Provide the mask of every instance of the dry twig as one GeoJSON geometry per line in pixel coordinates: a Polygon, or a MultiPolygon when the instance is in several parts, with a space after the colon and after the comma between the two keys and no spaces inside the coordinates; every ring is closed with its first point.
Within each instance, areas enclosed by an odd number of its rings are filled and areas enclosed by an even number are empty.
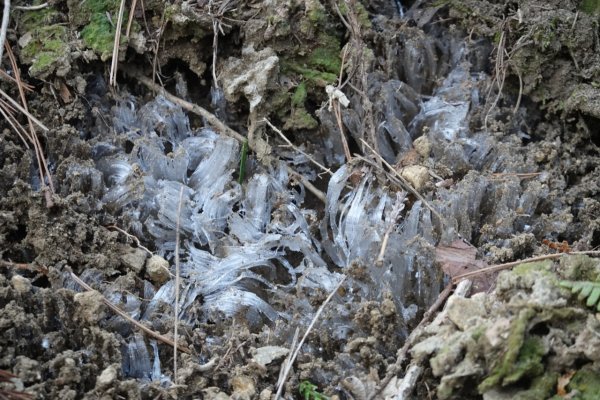
{"type": "Polygon", "coordinates": [[[39,5],[25,6],[15,6],[12,8],[16,10],[29,11],[35,11],[40,10],[49,6],[49,3],[47,2],[39,5]]]}
{"type": "MultiPolygon", "coordinates": [[[[128,314],[112,303],[107,299],[103,295],[102,298],[103,303],[116,313],[132,324],[143,332],[149,336],[166,344],[172,347],[177,347],[181,351],[190,354],[191,352],[188,348],[180,345],[175,345],[174,341],[150,329],[144,325],[130,317],[128,314]]],[[[88,291],[96,291],[88,285],[76,275],[71,271],[71,276],[73,280],[77,283],[83,288],[88,291]]]]}
{"type": "Polygon", "coordinates": [[[138,247],[145,251],[151,256],[154,254],[147,248],[142,245],[139,239],[135,236],[130,234],[124,230],[115,225],[106,225],[108,226],[104,226],[108,229],[115,230],[123,234],[128,238],[135,242],[137,246],[138,247]]]}
{"type": "Polygon", "coordinates": [[[286,142],[288,146],[292,147],[293,149],[307,157],[310,161],[326,173],[333,175],[332,171],[328,168],[324,166],[317,161],[311,156],[296,146],[275,126],[267,119],[265,118],[262,120],[286,142]]]}
{"type": "Polygon", "coordinates": [[[126,32],[125,36],[129,39],[132,24],[137,4],[137,0],[133,0],[130,9],[127,26],[126,28],[126,32]]]}
{"type": "Polygon", "coordinates": [[[508,269],[521,264],[559,258],[565,254],[574,255],[590,255],[595,256],[600,255],[600,251],[580,251],[576,252],[564,253],[549,254],[541,256],[533,257],[517,261],[501,264],[495,265],[470,272],[464,274],[458,275],[453,278],[453,282],[457,283],[467,278],[469,278],[483,274],[508,269]]]}

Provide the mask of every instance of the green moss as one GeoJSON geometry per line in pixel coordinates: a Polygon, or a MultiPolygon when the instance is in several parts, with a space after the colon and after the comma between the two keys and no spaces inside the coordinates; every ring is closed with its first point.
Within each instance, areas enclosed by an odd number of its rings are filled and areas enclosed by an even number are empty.
{"type": "Polygon", "coordinates": [[[492,370],[489,375],[478,387],[479,392],[483,393],[496,386],[502,383],[505,378],[511,376],[514,380],[515,364],[518,359],[525,340],[525,336],[529,322],[535,314],[534,309],[522,309],[517,317],[512,321],[510,330],[506,345],[506,350],[498,364],[492,370]]]}
{"type": "Polygon", "coordinates": [[[91,22],[82,29],[81,35],[85,44],[92,49],[99,53],[102,60],[107,60],[111,55],[113,50],[115,35],[115,30],[105,14],[98,14],[93,17],[91,22]]]}
{"type": "Polygon", "coordinates": [[[481,338],[482,338],[486,330],[485,326],[482,325],[475,328],[472,332],[471,336],[473,340],[477,341],[481,338]]]}
{"type": "Polygon", "coordinates": [[[52,25],[48,26],[42,25],[28,32],[31,36],[31,38],[24,47],[21,52],[21,61],[27,64],[32,64],[28,72],[33,76],[38,77],[47,75],[53,72],[53,70],[58,61],[68,53],[67,35],[67,31],[65,27],[61,25],[52,25]]]}
{"type": "Polygon", "coordinates": [[[559,271],[565,279],[577,281],[600,281],[600,261],[585,255],[573,255],[561,258],[559,271]]]}
{"type": "Polygon", "coordinates": [[[295,91],[291,98],[292,103],[292,107],[303,107],[307,96],[307,92],[306,85],[304,82],[297,86],[295,91]]]}
{"type": "Polygon", "coordinates": [[[559,375],[557,373],[547,372],[533,379],[532,383],[529,389],[519,392],[512,397],[513,400],[532,400],[547,399],[555,392],[557,380],[559,375]]]}
{"type": "Polygon", "coordinates": [[[318,127],[318,122],[303,108],[297,108],[293,109],[291,114],[286,120],[284,127],[285,130],[300,129],[314,129],[318,127]]]}
{"type": "Polygon", "coordinates": [[[62,22],[63,16],[53,7],[47,7],[39,10],[29,11],[24,11],[20,14],[19,19],[19,23],[22,27],[22,30],[26,32],[42,27],[47,27],[53,25],[57,23],[62,22]]]}
{"type": "Polygon", "coordinates": [[[320,70],[313,69],[288,62],[282,60],[282,70],[284,74],[290,71],[301,75],[305,80],[313,85],[324,87],[328,84],[334,83],[337,79],[337,75],[332,73],[319,71],[320,70]]]}
{"type": "Polygon", "coordinates": [[[503,379],[502,384],[505,385],[511,384],[517,382],[522,378],[526,376],[533,377],[540,375],[544,372],[544,366],[542,362],[542,358],[545,353],[545,349],[541,338],[534,336],[525,339],[519,353],[518,359],[512,367],[512,371],[503,379]]]}
{"type": "Polygon", "coordinates": [[[527,275],[533,272],[545,272],[544,275],[552,275],[551,271],[553,262],[550,260],[546,260],[542,261],[534,262],[520,264],[513,269],[513,273],[520,275],[527,275]]]}
{"type": "Polygon", "coordinates": [[[338,75],[341,67],[340,51],[341,47],[340,41],[336,37],[325,34],[320,34],[318,37],[318,44],[309,55],[307,60],[310,67],[338,75]]]}
{"type": "Polygon", "coordinates": [[[579,6],[580,10],[588,14],[593,15],[600,15],[600,0],[583,0],[579,6]]]}
{"type": "Polygon", "coordinates": [[[600,398],[600,373],[587,366],[586,366],[575,373],[567,387],[568,391],[576,391],[579,393],[570,399],[577,400],[595,400],[600,398]]]}

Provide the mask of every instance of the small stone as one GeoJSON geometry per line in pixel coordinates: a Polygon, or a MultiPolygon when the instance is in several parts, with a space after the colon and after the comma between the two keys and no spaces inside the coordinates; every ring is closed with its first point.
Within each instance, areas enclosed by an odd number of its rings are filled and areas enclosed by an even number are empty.
{"type": "Polygon", "coordinates": [[[254,382],[250,377],[244,375],[240,375],[232,378],[231,385],[234,391],[231,396],[232,399],[241,400],[249,400],[253,398],[256,393],[256,388],[254,382]]]}
{"type": "Polygon", "coordinates": [[[22,293],[28,293],[31,289],[31,284],[30,280],[26,278],[19,275],[14,275],[11,279],[11,283],[14,289],[19,292],[22,293]]]}
{"type": "Polygon", "coordinates": [[[106,388],[113,385],[117,378],[117,371],[114,365],[110,365],[110,366],[103,370],[101,374],[97,377],[96,382],[96,388],[106,388]]]}
{"type": "Polygon", "coordinates": [[[96,291],[87,291],[85,292],[75,294],[74,298],[75,302],[78,306],[77,308],[79,315],[79,317],[91,325],[97,324],[97,322],[105,317],[105,307],[102,294],[96,291]]]}
{"type": "Polygon", "coordinates": [[[275,346],[264,346],[253,351],[253,361],[262,366],[265,366],[269,364],[273,361],[280,358],[285,357],[289,353],[289,349],[287,348],[275,346]]]}
{"type": "Polygon", "coordinates": [[[429,175],[428,170],[426,167],[418,165],[414,165],[403,168],[400,172],[400,175],[413,186],[414,189],[418,191],[422,189],[429,180],[429,175]]]}
{"type": "Polygon", "coordinates": [[[206,400],[229,400],[230,398],[228,395],[220,391],[220,389],[216,387],[209,387],[207,388],[202,390],[202,394],[203,394],[202,398],[206,400]]]}
{"type": "Polygon", "coordinates": [[[156,284],[161,285],[168,280],[170,276],[169,271],[169,262],[162,257],[157,255],[154,255],[146,261],[146,274],[151,281],[156,284]]]}
{"type": "Polygon", "coordinates": [[[124,248],[124,252],[121,256],[121,260],[124,265],[132,270],[136,273],[140,273],[146,261],[147,253],[143,250],[139,248],[133,248],[128,246],[124,248]]]}
{"type": "Polygon", "coordinates": [[[419,137],[413,141],[413,146],[417,153],[422,157],[426,159],[429,157],[432,147],[432,146],[431,142],[427,136],[424,135],[419,137]]]}
{"type": "Polygon", "coordinates": [[[396,308],[394,303],[392,299],[387,298],[382,301],[381,306],[381,310],[384,316],[386,317],[390,317],[396,314],[396,308]]]}
{"type": "Polygon", "coordinates": [[[262,391],[261,392],[259,396],[259,400],[270,400],[273,394],[272,390],[271,390],[267,388],[262,391]]]}
{"type": "Polygon", "coordinates": [[[449,297],[446,307],[448,317],[459,329],[463,331],[476,324],[478,319],[488,314],[483,304],[483,299],[481,297],[473,298],[467,298],[456,296],[449,297]]]}

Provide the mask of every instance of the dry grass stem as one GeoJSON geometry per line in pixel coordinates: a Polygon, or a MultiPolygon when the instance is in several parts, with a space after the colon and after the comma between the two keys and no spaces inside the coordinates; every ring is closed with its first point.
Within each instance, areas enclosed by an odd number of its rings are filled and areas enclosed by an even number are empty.
{"type": "Polygon", "coordinates": [[[344,274],[338,283],[328,296],[321,306],[320,306],[299,343],[297,345],[293,350],[292,355],[287,362],[283,370],[283,378],[280,379],[276,396],[276,400],[280,398],[282,390],[288,375],[291,370],[292,366],[298,355],[304,342],[313,328],[316,322],[319,318],[327,304],[329,303],[335,294],[339,289],[346,278],[344,274]]]}
{"type": "Polygon", "coordinates": [[[216,70],[218,50],[218,46],[219,32],[224,36],[223,26],[229,27],[228,25],[224,24],[222,20],[227,12],[236,8],[233,0],[225,0],[220,3],[215,13],[212,9],[213,5],[213,0],[209,0],[208,6],[209,10],[209,15],[212,19],[213,35],[213,40],[212,47],[213,51],[212,64],[212,68],[213,86],[217,89],[219,89],[216,70]]]}
{"type": "Polygon", "coordinates": [[[125,0],[121,0],[119,9],[114,41],[110,72],[109,77],[109,83],[112,87],[116,85],[116,77],[118,65],[119,52],[123,17],[125,6],[125,0]]]}
{"type": "Polygon", "coordinates": [[[180,229],[181,211],[183,199],[183,194],[184,186],[181,184],[177,213],[176,228],[175,251],[175,291],[174,324],[174,374],[174,383],[177,383],[177,348],[178,334],[179,312],[180,282],[180,262],[179,258],[180,244],[180,229]]]}
{"type": "Polygon", "coordinates": [[[14,71],[15,79],[19,93],[21,102],[20,106],[5,93],[0,90],[3,96],[7,97],[10,102],[20,110],[25,110],[24,114],[27,116],[29,132],[25,135],[33,145],[38,164],[38,170],[40,177],[41,190],[44,194],[46,201],[47,207],[53,206],[53,203],[51,195],[55,192],[52,179],[41,145],[34,128],[34,122],[28,110],[27,101],[25,94],[25,92],[20,75],[20,71],[11,48],[6,42],[5,44],[6,52],[9,57],[13,71],[14,71]]]}
{"type": "Polygon", "coordinates": [[[1,66],[4,48],[9,21],[11,4],[10,0],[4,0],[4,6],[2,20],[0,26],[0,66],[1,66]]]}
{"type": "Polygon", "coordinates": [[[310,162],[314,164],[323,171],[328,174],[333,175],[332,171],[328,168],[324,166],[317,161],[311,156],[296,146],[275,126],[271,123],[268,119],[264,118],[263,121],[284,140],[287,144],[289,146],[295,150],[308,158],[310,162]]]}
{"type": "MultiPolygon", "coordinates": [[[[184,109],[205,119],[206,123],[215,129],[217,132],[235,139],[242,143],[246,140],[246,138],[220,121],[216,116],[207,110],[197,105],[182,99],[170,93],[136,70],[130,68],[123,71],[136,79],[151,90],[160,94],[166,98],[184,109]]],[[[326,197],[324,193],[317,188],[306,178],[292,169],[291,167],[287,166],[287,171],[289,175],[293,176],[307,188],[313,194],[324,203],[326,202],[326,197]]],[[[250,142],[249,146],[252,150],[252,145],[250,142]]]]}
{"type": "Polygon", "coordinates": [[[452,282],[457,283],[467,278],[487,273],[490,273],[511,268],[520,264],[541,261],[549,259],[554,259],[559,258],[565,254],[574,255],[583,255],[598,256],[600,255],[600,251],[579,251],[575,252],[563,253],[550,254],[534,257],[512,262],[501,264],[491,266],[467,273],[455,276],[452,282]]]}
{"type": "Polygon", "coordinates": [[[375,266],[381,267],[383,264],[384,258],[388,243],[390,235],[396,225],[396,222],[400,216],[400,214],[404,208],[405,191],[401,193],[396,193],[396,201],[392,210],[390,217],[389,216],[390,221],[383,238],[379,254],[375,262],[375,266]]]}
{"type": "MultiPolygon", "coordinates": [[[[5,72],[4,70],[0,69],[0,79],[7,81],[9,81],[15,84],[16,84],[16,79],[10,75],[5,72]]],[[[22,82],[23,88],[28,92],[33,92],[34,87],[31,85],[24,82],[22,82]]]]}
{"type": "Polygon", "coordinates": [[[12,97],[2,90],[0,88],[0,95],[6,99],[9,103],[19,111],[22,113],[30,120],[43,130],[45,131],[49,131],[49,129],[39,120],[29,113],[29,111],[17,103],[12,97]]]}
{"type": "Polygon", "coordinates": [[[12,8],[16,10],[29,11],[35,11],[40,10],[49,6],[49,3],[47,2],[39,5],[25,6],[15,6],[12,8]]]}
{"type": "Polygon", "coordinates": [[[106,228],[110,230],[115,230],[123,234],[128,238],[135,242],[137,247],[138,247],[145,251],[151,256],[154,254],[147,248],[142,245],[139,239],[135,236],[130,234],[124,230],[115,225],[107,225],[106,228]]]}
{"type": "MultiPolygon", "coordinates": [[[[175,347],[175,343],[170,339],[150,329],[144,325],[130,317],[130,316],[103,296],[102,297],[103,303],[120,316],[122,317],[140,330],[147,335],[172,347],[175,347]]],[[[73,280],[77,283],[83,288],[88,291],[96,291],[88,285],[76,275],[71,271],[71,276],[73,280]]],[[[180,345],[176,346],[180,352],[181,351],[190,354],[191,352],[188,348],[180,345]]]]}
{"type": "Polygon", "coordinates": [[[137,0],[133,0],[130,8],[130,12],[128,17],[128,21],[126,29],[126,34],[124,35],[128,38],[129,38],[131,30],[131,28],[135,12],[137,5],[137,0]]]}

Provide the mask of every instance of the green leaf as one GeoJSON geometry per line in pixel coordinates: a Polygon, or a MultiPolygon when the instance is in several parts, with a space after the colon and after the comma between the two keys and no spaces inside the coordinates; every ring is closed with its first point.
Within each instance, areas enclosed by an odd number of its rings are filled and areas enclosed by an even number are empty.
{"type": "Polygon", "coordinates": [[[596,307],[599,312],[600,310],[600,282],[584,281],[561,281],[560,286],[570,289],[572,294],[577,294],[580,301],[586,300],[587,298],[586,305],[589,307],[596,307]]]}
{"type": "Polygon", "coordinates": [[[593,307],[597,304],[600,299],[600,287],[594,287],[590,295],[587,300],[586,305],[589,307],[593,307]]]}

